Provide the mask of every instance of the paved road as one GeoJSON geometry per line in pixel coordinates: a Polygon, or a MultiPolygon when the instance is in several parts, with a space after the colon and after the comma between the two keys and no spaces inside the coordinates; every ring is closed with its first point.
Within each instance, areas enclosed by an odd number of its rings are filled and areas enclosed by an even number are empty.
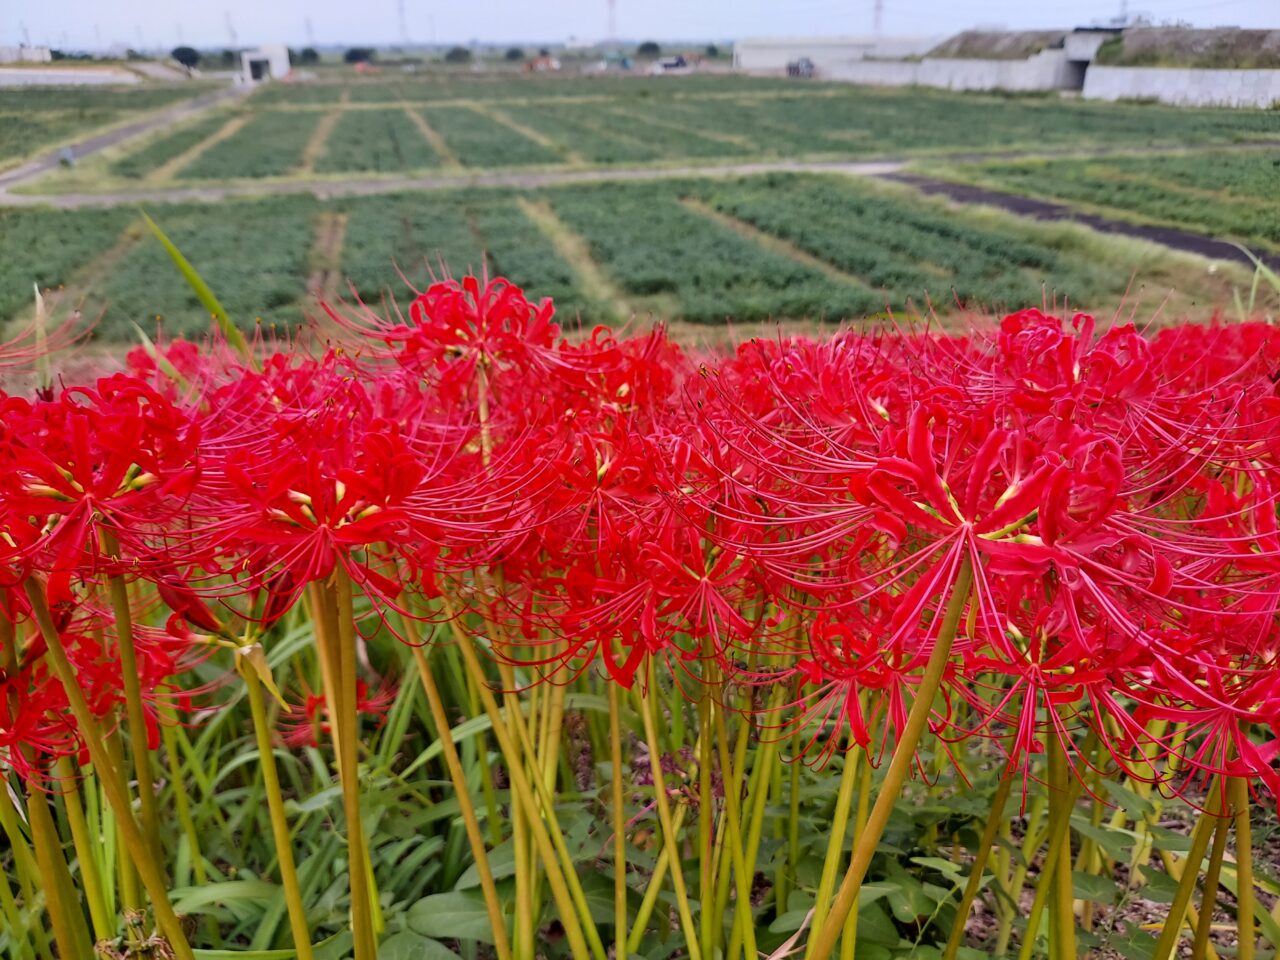
{"type": "Polygon", "coordinates": [[[22,165],[0,173],[0,203],[15,203],[15,197],[7,192],[10,188],[30,182],[57,168],[64,150],[70,149],[72,156],[78,160],[163,126],[171,125],[228,100],[246,95],[250,88],[228,87],[181,102],[172,107],[75,143],[68,147],[58,147],[22,165]]]}
{"type": "MultiPolygon", "coordinates": [[[[942,195],[958,202],[993,206],[1018,215],[1040,220],[1082,223],[1098,231],[1135,237],[1151,241],[1169,248],[1213,259],[1234,261],[1253,267],[1253,262],[1246,253],[1231,243],[1200,234],[1169,227],[1131,223],[1080,211],[1065,204],[1027,197],[1022,195],[897,171],[889,171],[880,175],[885,179],[907,184],[925,193],[942,195]]],[[[1260,254],[1259,258],[1270,268],[1280,271],[1280,254],[1260,254]]]]}

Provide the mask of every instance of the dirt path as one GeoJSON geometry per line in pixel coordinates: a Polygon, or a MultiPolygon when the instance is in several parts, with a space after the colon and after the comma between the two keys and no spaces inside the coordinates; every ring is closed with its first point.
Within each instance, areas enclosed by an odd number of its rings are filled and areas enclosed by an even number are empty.
{"type": "Polygon", "coordinates": [[[238,87],[230,87],[181,102],[177,105],[149,115],[134,122],[76,142],[68,146],[62,145],[33,160],[0,174],[0,203],[9,201],[5,191],[9,188],[35,179],[59,167],[63,150],[69,149],[73,157],[79,160],[163,126],[170,126],[226,101],[246,95],[247,89],[238,87]]]}
{"type": "MultiPolygon", "coordinates": [[[[1078,210],[1068,205],[982,187],[898,171],[891,171],[878,175],[884,179],[909,185],[927,194],[941,195],[958,202],[991,206],[1017,215],[1045,221],[1068,221],[1082,224],[1100,232],[1129,236],[1150,241],[1172,249],[1213,259],[1232,261],[1252,268],[1253,263],[1245,252],[1230,243],[1201,234],[1170,227],[1132,223],[1078,210]]],[[[1260,259],[1270,268],[1280,270],[1280,254],[1260,254],[1260,259]]]]}
{"type": "Polygon", "coordinates": [[[468,109],[480,114],[554,153],[561,155],[565,163],[574,164],[586,164],[586,159],[572,149],[568,149],[542,133],[516,120],[503,110],[485,103],[475,102],[468,105],[468,109]]]}
{"type": "Polygon", "coordinates": [[[319,198],[372,195],[410,191],[428,191],[480,187],[501,187],[525,189],[580,183],[643,181],[742,176],[773,172],[834,173],[856,176],[877,176],[901,170],[906,164],[901,161],[853,162],[782,160],[718,165],[658,167],[620,167],[579,170],[532,172],[511,171],[473,172],[415,177],[346,178],[339,180],[304,180],[221,186],[206,186],[114,192],[37,195],[0,193],[0,206],[45,206],[66,209],[190,201],[215,201],[231,197],[258,197],[309,193],[319,198]]]}
{"type": "Polygon", "coordinates": [[[329,139],[342,115],[340,111],[331,111],[324,114],[316,125],[304,149],[301,162],[294,174],[306,176],[314,173],[315,164],[323,154],[329,139]]]}
{"type": "Polygon", "coordinates": [[[335,299],[341,279],[341,257],[348,218],[347,214],[326,210],[316,219],[315,238],[310,256],[311,271],[307,286],[308,293],[312,296],[331,301],[335,299]]]}
{"type": "Polygon", "coordinates": [[[765,249],[819,272],[837,284],[854,287],[865,291],[874,290],[865,281],[803,250],[784,239],[761,230],[749,223],[722,212],[699,200],[687,197],[680,200],[684,207],[755,243],[765,249]]]}
{"type": "Polygon", "coordinates": [[[464,167],[443,136],[430,125],[420,110],[405,107],[404,112],[419,130],[424,139],[439,157],[445,169],[460,170],[464,167]]]}
{"type": "Polygon", "coordinates": [[[580,289],[592,300],[610,308],[614,314],[612,319],[616,322],[626,321],[636,313],[622,291],[595,261],[585,240],[577,234],[556,215],[548,202],[520,198],[517,202],[524,213],[547,238],[576,275],[580,289]]]}
{"type": "Polygon", "coordinates": [[[206,138],[155,169],[147,178],[147,182],[159,185],[172,182],[177,174],[214,146],[234,135],[250,121],[248,114],[229,118],[225,124],[206,138]]]}

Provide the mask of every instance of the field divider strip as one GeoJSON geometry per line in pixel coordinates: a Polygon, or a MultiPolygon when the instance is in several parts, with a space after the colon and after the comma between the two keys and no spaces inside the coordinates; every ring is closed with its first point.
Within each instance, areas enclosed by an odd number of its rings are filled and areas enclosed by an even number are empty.
{"type": "Polygon", "coordinates": [[[618,285],[593,258],[587,241],[559,218],[548,201],[519,197],[516,201],[520,209],[547,239],[569,266],[587,298],[605,305],[613,312],[615,321],[625,322],[637,313],[618,285]]]}
{"type": "Polygon", "coordinates": [[[655,127],[713,142],[737,146],[750,150],[759,150],[759,145],[747,137],[715,131],[698,129],[677,123],[644,115],[637,115],[629,112],[625,106],[620,105],[607,108],[611,114],[636,123],[655,127]]]}
{"type": "Polygon", "coordinates": [[[314,173],[315,164],[322,156],[327,146],[328,141],[341,117],[341,111],[331,110],[323,115],[313,131],[304,149],[301,163],[292,175],[308,176],[314,173]]]}
{"type": "Polygon", "coordinates": [[[423,137],[440,158],[443,167],[458,170],[463,169],[463,165],[443,136],[433,128],[419,109],[414,109],[407,106],[403,108],[405,113],[418,129],[423,137]]]}
{"type": "Polygon", "coordinates": [[[310,274],[307,286],[308,295],[327,301],[336,299],[341,278],[341,260],[349,214],[330,210],[321,213],[316,219],[314,242],[309,256],[310,274]]]}
{"type": "Polygon", "coordinates": [[[876,292],[876,288],[854,274],[848,273],[831,263],[813,255],[782,238],[767,232],[745,221],[716,209],[703,201],[690,197],[682,197],[680,202],[685,208],[772,252],[818,271],[833,282],[867,291],[876,292]]]}
{"type": "Polygon", "coordinates": [[[565,146],[537,130],[517,121],[506,112],[487,103],[475,102],[467,105],[468,109],[480,114],[498,124],[507,128],[544,148],[562,155],[564,162],[571,164],[585,164],[588,160],[571,148],[565,146]]]}
{"type": "Polygon", "coordinates": [[[230,117],[223,126],[198,143],[154,170],[145,178],[145,182],[153,184],[164,184],[172,182],[179,173],[215,145],[235,135],[249,122],[253,115],[247,114],[230,117]]]}

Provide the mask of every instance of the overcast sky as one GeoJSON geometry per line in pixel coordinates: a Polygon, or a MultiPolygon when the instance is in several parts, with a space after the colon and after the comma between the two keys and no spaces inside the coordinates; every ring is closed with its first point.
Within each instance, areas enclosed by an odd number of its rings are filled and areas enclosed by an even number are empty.
{"type": "MultiPolygon", "coordinates": [[[[281,41],[291,44],[395,43],[403,35],[397,6],[404,4],[404,30],[412,42],[455,42],[560,41],[571,37],[593,39],[608,35],[608,0],[224,0],[0,0],[0,44],[29,42],[76,49],[105,47],[114,43],[169,48],[180,41],[199,46],[229,46],[233,29],[238,44],[281,41]]],[[[731,39],[753,36],[857,35],[872,32],[874,0],[616,0],[618,36],[631,39],[731,39]]],[[[1117,15],[1122,0],[973,0],[883,0],[884,34],[937,35],[977,26],[1017,28],[1068,27],[1117,15]]],[[[1280,0],[1130,0],[1130,12],[1146,13],[1158,21],[1186,21],[1198,26],[1280,27],[1280,0]]]]}

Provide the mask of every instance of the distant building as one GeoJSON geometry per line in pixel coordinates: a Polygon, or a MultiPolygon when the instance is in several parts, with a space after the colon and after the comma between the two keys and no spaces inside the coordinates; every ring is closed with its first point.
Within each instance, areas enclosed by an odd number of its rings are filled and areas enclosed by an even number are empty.
{"type": "Polygon", "coordinates": [[[241,53],[241,69],[239,81],[248,84],[257,83],[272,79],[281,79],[287,76],[291,70],[288,47],[282,44],[263,45],[255,50],[248,50],[241,53]]]}
{"type": "Polygon", "coordinates": [[[45,63],[52,62],[52,50],[46,46],[36,46],[20,45],[18,46],[0,46],[0,64],[23,63],[45,63]]]}

